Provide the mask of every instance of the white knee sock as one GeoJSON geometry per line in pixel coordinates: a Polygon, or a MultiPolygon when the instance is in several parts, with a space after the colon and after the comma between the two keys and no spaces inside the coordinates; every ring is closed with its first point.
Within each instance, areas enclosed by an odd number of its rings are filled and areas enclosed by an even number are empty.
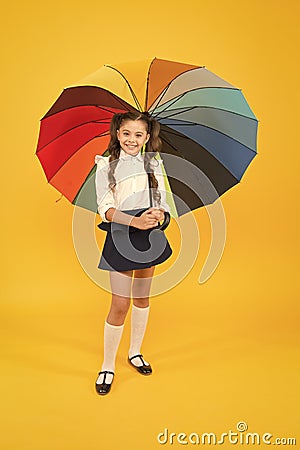
{"type": "MultiPolygon", "coordinates": [[[[118,348],[121,338],[123,332],[124,324],[119,326],[112,325],[105,321],[104,330],[104,358],[102,366],[100,371],[108,370],[114,372],[115,368],[115,360],[118,348]]],[[[110,384],[113,379],[113,374],[106,374],[105,382],[110,384]]],[[[101,374],[96,381],[97,384],[101,384],[103,382],[104,374],[101,374]]]]}
{"type": "MultiPolygon", "coordinates": [[[[150,307],[141,308],[136,306],[132,303],[131,324],[131,336],[129,354],[129,358],[135,355],[141,353],[140,350],[143,339],[145,332],[148,320],[149,311],[150,307]]],[[[133,364],[137,366],[142,366],[141,358],[134,358],[132,361],[133,364]]],[[[150,365],[146,360],[145,363],[146,365],[150,365]]]]}

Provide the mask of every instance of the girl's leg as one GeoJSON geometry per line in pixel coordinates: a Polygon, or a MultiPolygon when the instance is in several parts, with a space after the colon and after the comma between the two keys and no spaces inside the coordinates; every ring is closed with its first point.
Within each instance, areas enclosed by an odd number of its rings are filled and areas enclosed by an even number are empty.
{"type": "MultiPolygon", "coordinates": [[[[123,331],[124,323],[130,304],[132,279],[133,271],[121,272],[110,271],[110,277],[112,296],[111,307],[104,326],[104,357],[101,371],[115,371],[115,360],[117,352],[123,331]]],[[[113,378],[113,374],[106,374],[105,384],[111,384],[113,378]]],[[[100,374],[96,382],[97,384],[101,384],[103,382],[104,374],[100,374]]]]}
{"type": "MultiPolygon", "coordinates": [[[[131,319],[131,336],[129,354],[129,358],[135,355],[140,354],[141,350],[140,350],[144,336],[148,320],[149,312],[149,296],[155,265],[150,268],[137,270],[135,272],[132,287],[132,293],[133,301],[131,319]]],[[[135,358],[130,362],[136,366],[142,366],[143,364],[140,358],[135,358]]],[[[150,364],[144,360],[146,365],[150,364]]]]}
{"type": "Polygon", "coordinates": [[[133,270],[129,271],[121,272],[110,271],[110,280],[112,295],[111,307],[108,315],[107,320],[110,324],[118,326],[123,325],[130,305],[132,282],[133,270]]]}

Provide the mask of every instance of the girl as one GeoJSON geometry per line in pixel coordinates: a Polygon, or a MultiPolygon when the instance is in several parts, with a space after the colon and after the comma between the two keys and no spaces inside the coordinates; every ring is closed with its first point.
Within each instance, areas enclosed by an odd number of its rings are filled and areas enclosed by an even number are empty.
{"type": "Polygon", "coordinates": [[[122,114],[114,114],[110,127],[110,142],[108,148],[110,156],[104,157],[96,154],[97,169],[95,177],[98,211],[103,221],[99,227],[107,231],[102,253],[98,268],[109,271],[112,296],[110,310],[104,325],[104,357],[101,370],[96,381],[96,393],[104,395],[110,391],[114,376],[116,354],[123,331],[125,319],[130,306],[131,290],[133,301],[131,319],[131,333],[128,363],[143,375],[149,375],[153,372],[150,363],[146,361],[140,351],[149,315],[149,295],[152,278],[156,264],[160,264],[171,256],[172,250],[163,232],[159,232],[163,245],[149,256],[149,234],[164,218],[164,211],[171,212],[166,200],[163,174],[161,166],[162,162],[154,157],[161,148],[159,136],[160,127],[158,122],[147,113],[127,112],[122,114]],[[115,227],[123,228],[123,233],[112,232],[115,227]],[[152,196],[156,206],[151,207],[152,196]],[[136,257],[131,255],[132,252],[138,252],[136,257]]]}

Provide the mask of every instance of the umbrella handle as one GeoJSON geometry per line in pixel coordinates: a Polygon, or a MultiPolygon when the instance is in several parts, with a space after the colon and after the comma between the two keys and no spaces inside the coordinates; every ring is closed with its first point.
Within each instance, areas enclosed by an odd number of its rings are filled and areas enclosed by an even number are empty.
{"type": "Polygon", "coordinates": [[[154,229],[158,229],[162,231],[166,229],[170,222],[170,213],[166,211],[164,211],[164,222],[163,220],[162,224],[158,225],[155,227],[152,228],[154,229]]]}

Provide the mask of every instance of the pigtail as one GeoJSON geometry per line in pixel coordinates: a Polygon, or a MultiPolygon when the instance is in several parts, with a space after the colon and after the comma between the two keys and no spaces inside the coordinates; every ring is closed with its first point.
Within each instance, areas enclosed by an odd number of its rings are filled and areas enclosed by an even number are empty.
{"type": "Polygon", "coordinates": [[[120,151],[120,147],[119,142],[117,138],[117,130],[119,129],[123,119],[123,113],[118,113],[113,115],[110,125],[110,136],[111,136],[109,145],[107,149],[110,155],[109,162],[109,169],[108,174],[109,188],[115,191],[116,181],[115,176],[115,172],[117,165],[119,161],[120,151]]]}
{"type": "Polygon", "coordinates": [[[150,180],[150,186],[153,190],[153,194],[154,206],[160,206],[161,199],[161,195],[158,189],[158,182],[154,174],[154,170],[151,164],[154,160],[157,166],[160,163],[153,157],[153,153],[157,153],[161,151],[162,143],[159,137],[160,129],[160,125],[158,121],[151,117],[151,115],[147,112],[141,113],[147,118],[148,126],[148,133],[150,134],[150,138],[146,145],[145,152],[145,161],[144,165],[145,169],[149,174],[150,180]]]}

